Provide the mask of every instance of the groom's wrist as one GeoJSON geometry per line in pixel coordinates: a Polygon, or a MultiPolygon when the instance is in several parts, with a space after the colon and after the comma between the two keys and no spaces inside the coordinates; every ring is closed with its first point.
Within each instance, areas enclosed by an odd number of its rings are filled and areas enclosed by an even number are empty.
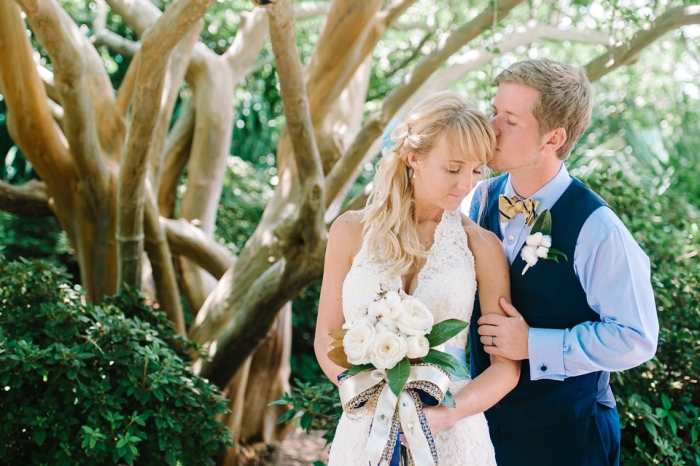
{"type": "Polygon", "coordinates": [[[528,336],[528,349],[530,365],[530,376],[531,380],[545,379],[562,380],[566,377],[563,356],[563,352],[564,330],[554,329],[534,328],[530,328],[528,336]]]}

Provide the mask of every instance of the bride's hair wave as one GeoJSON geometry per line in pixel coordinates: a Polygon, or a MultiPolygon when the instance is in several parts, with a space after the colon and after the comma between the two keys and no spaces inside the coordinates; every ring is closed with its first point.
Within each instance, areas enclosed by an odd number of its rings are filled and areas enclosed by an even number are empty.
{"type": "MultiPolygon", "coordinates": [[[[387,151],[377,165],[373,188],[364,211],[364,231],[371,260],[387,265],[389,277],[404,275],[417,269],[421,260],[427,256],[427,252],[422,249],[415,224],[415,207],[413,186],[411,180],[413,171],[408,162],[409,152],[422,157],[433,148],[438,138],[443,134],[450,147],[456,147],[467,160],[485,164],[492,159],[496,143],[495,135],[486,116],[456,91],[444,91],[432,94],[417,104],[408,114],[404,123],[397,126],[391,136],[394,145],[387,151]]],[[[482,210],[485,198],[482,194],[482,210]]]]}

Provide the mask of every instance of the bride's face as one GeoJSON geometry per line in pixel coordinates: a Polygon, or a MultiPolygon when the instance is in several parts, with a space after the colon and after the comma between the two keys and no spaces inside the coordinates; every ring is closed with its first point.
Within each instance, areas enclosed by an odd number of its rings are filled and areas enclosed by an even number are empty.
{"type": "Polygon", "coordinates": [[[428,153],[421,155],[409,154],[409,162],[414,170],[414,176],[412,180],[416,204],[423,210],[438,208],[445,210],[454,210],[458,208],[465,197],[469,194],[479,181],[483,167],[482,163],[468,160],[457,147],[451,147],[441,135],[432,149],[428,153]]]}

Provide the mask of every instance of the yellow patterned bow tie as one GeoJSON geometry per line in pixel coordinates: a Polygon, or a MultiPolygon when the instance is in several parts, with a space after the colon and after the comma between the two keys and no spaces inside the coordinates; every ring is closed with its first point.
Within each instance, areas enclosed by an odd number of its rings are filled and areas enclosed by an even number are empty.
{"type": "Polygon", "coordinates": [[[535,219],[535,216],[539,201],[530,199],[521,199],[516,196],[510,197],[510,198],[504,195],[499,195],[499,208],[501,221],[505,222],[509,220],[519,213],[523,213],[525,216],[525,226],[531,226],[535,219]]]}

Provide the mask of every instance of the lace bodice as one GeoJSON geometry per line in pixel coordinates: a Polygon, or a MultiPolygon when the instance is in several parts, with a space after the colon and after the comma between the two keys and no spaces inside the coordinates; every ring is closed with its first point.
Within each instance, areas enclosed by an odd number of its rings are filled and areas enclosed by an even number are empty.
{"type": "MultiPolygon", "coordinates": [[[[418,274],[418,283],[413,295],[424,303],[433,312],[435,323],[452,318],[456,318],[468,322],[471,317],[476,289],[476,279],[474,259],[467,243],[467,237],[461,222],[461,217],[458,211],[445,211],[435,230],[433,244],[428,253],[425,265],[418,274]]],[[[366,240],[355,258],[343,284],[342,297],[343,310],[346,314],[355,302],[363,296],[378,291],[380,283],[388,285],[391,289],[400,290],[402,285],[401,277],[386,278],[386,267],[370,261],[366,240]]],[[[465,329],[446,344],[462,348],[466,347],[468,333],[465,329]]]]}

